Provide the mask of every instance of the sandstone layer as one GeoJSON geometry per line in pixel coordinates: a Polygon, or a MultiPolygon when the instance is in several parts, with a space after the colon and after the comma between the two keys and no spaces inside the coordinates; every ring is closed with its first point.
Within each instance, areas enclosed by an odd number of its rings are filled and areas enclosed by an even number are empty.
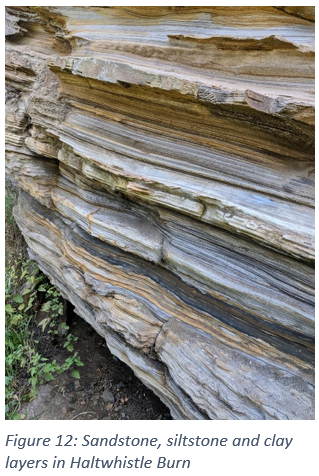
{"type": "Polygon", "coordinates": [[[15,216],[33,258],[87,322],[103,335],[110,350],[133,369],[137,376],[167,404],[176,419],[314,419],[314,7],[7,7],[6,41],[6,163],[8,177],[20,190],[15,216]]]}

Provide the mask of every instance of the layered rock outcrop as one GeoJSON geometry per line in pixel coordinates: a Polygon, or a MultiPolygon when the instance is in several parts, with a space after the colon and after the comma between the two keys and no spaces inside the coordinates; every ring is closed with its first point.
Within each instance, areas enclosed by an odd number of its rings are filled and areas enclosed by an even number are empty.
{"type": "Polygon", "coordinates": [[[34,259],[76,309],[105,339],[112,352],[132,367],[137,376],[168,405],[175,419],[314,419],[314,8],[308,7],[161,7],[8,7],[6,36],[7,114],[6,164],[8,176],[20,190],[15,216],[34,259]]]}

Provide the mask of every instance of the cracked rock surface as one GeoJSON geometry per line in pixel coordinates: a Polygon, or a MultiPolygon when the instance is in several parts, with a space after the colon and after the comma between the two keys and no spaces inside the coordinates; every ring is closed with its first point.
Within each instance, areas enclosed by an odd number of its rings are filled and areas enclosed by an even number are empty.
{"type": "Polygon", "coordinates": [[[112,353],[131,367],[136,375],[162,399],[176,419],[314,419],[314,7],[28,7],[6,7],[6,168],[8,177],[20,190],[14,216],[27,242],[30,255],[86,321],[103,337],[112,353]]]}

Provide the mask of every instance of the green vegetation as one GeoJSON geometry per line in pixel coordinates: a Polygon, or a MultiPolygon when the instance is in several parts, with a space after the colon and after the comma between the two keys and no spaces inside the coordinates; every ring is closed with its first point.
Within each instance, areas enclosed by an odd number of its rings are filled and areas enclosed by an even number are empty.
{"type": "Polygon", "coordinates": [[[78,339],[68,332],[69,328],[63,320],[64,313],[63,306],[63,300],[57,289],[49,283],[45,275],[40,271],[35,262],[26,258],[26,248],[22,237],[12,215],[12,209],[15,199],[15,192],[6,186],[6,259],[5,282],[5,413],[6,419],[19,419],[19,409],[22,401],[28,401],[35,397],[39,386],[44,382],[52,380],[58,375],[73,368],[72,374],[73,378],[80,378],[79,371],[75,368],[83,365],[72,344],[78,339]],[[40,351],[41,341],[44,337],[52,340],[59,337],[59,345],[71,354],[61,363],[45,358],[40,351]],[[39,317],[44,317],[38,323],[39,317]]]}

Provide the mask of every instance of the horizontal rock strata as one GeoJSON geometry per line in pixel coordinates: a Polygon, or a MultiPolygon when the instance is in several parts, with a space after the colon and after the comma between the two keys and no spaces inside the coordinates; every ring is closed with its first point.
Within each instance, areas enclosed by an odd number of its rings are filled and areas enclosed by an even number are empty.
{"type": "Polygon", "coordinates": [[[33,258],[85,320],[104,336],[111,351],[133,369],[137,376],[167,404],[176,419],[314,419],[314,12],[312,7],[7,7],[6,48],[6,166],[8,177],[20,190],[15,216],[33,258]]]}

